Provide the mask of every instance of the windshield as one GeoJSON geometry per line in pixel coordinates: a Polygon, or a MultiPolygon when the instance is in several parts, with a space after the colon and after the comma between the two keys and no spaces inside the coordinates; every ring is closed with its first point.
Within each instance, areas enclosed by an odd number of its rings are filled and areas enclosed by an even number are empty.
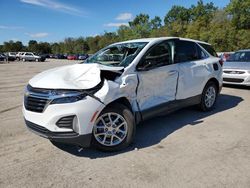
{"type": "Polygon", "coordinates": [[[245,62],[250,62],[250,51],[244,51],[240,52],[237,52],[231,55],[227,61],[231,61],[232,63],[232,61],[245,62]]]}
{"type": "Polygon", "coordinates": [[[115,44],[107,47],[101,50],[92,56],[88,58],[85,62],[86,63],[96,63],[104,65],[113,66],[121,66],[125,67],[129,65],[144,47],[146,46],[147,42],[133,42],[129,43],[125,43],[115,44]]]}

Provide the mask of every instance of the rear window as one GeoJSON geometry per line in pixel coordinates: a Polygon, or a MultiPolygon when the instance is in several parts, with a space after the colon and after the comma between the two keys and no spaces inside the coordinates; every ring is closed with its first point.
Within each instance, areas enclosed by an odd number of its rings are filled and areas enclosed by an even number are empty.
{"type": "Polygon", "coordinates": [[[198,44],[203,47],[209,54],[215,57],[219,57],[218,56],[216,52],[211,45],[200,43],[198,44]]]}

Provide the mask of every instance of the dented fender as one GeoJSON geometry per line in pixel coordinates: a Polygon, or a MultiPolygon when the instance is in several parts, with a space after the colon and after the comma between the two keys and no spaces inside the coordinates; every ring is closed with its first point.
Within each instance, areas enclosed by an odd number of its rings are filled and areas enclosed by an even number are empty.
{"type": "Polygon", "coordinates": [[[134,111],[138,111],[138,108],[136,100],[136,88],[138,84],[137,74],[130,74],[123,77],[121,77],[114,81],[105,79],[103,85],[103,86],[100,90],[96,92],[94,96],[99,98],[105,105],[107,105],[116,100],[120,98],[125,97],[130,103],[133,110],[134,111]]]}

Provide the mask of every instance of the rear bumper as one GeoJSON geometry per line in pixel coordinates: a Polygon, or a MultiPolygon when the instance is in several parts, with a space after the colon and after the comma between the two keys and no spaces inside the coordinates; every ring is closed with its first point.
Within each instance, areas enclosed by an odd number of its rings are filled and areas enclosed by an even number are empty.
{"type": "Polygon", "coordinates": [[[84,147],[88,147],[92,144],[91,143],[92,134],[79,135],[78,133],[74,132],[52,132],[47,129],[46,128],[31,122],[25,119],[26,126],[27,126],[29,130],[40,136],[48,139],[54,141],[64,143],[72,144],[84,147]]]}

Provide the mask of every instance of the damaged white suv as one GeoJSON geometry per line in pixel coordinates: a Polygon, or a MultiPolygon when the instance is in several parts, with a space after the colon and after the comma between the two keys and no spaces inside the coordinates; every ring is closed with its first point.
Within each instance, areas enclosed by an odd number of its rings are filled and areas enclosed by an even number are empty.
{"type": "Polygon", "coordinates": [[[220,59],[216,57],[216,53],[208,43],[182,38],[166,37],[159,38],[140,39],[112,44],[98,52],[81,64],[70,65],[52,69],[41,73],[30,80],[25,92],[23,107],[23,113],[27,127],[32,131],[55,142],[61,142],[74,144],[85,147],[93,145],[102,150],[115,151],[126,147],[132,142],[136,129],[136,124],[151,117],[165,114],[190,105],[199,105],[203,111],[211,110],[214,106],[222,85],[222,70],[220,59]]]}

